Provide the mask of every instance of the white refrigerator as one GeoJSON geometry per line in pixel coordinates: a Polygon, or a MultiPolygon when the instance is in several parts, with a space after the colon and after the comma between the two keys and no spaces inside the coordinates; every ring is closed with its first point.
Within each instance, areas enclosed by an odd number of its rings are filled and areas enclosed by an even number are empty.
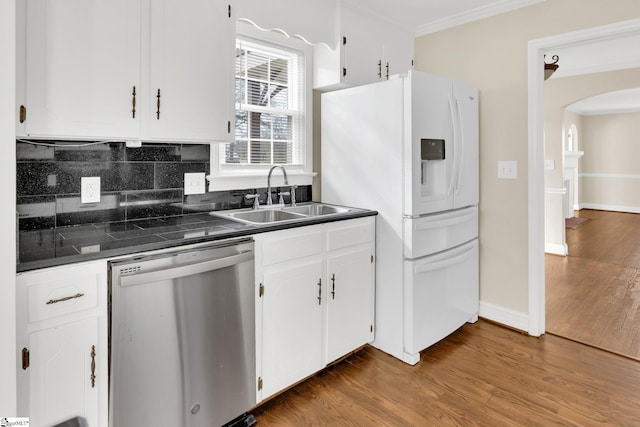
{"type": "Polygon", "coordinates": [[[421,351],[445,337],[467,322],[476,322],[479,308],[478,223],[479,178],[478,173],[478,91],[470,86],[416,71],[386,81],[322,94],[321,103],[321,196],[323,202],[362,207],[378,211],[376,222],[376,306],[374,346],[410,364],[418,363],[421,351]]]}

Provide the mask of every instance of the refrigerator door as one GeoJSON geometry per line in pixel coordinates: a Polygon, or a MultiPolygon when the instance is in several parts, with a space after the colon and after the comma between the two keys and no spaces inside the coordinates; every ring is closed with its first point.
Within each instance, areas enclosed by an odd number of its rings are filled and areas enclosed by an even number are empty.
{"type": "Polygon", "coordinates": [[[405,187],[404,214],[408,216],[414,216],[453,209],[454,150],[454,109],[455,105],[452,95],[452,81],[444,78],[414,71],[411,71],[405,81],[405,187]],[[435,149],[429,149],[430,143],[435,149]]]}
{"type": "Polygon", "coordinates": [[[404,240],[405,244],[404,257],[410,259],[418,258],[450,249],[475,239],[478,235],[478,206],[473,206],[467,208],[440,213],[422,216],[418,218],[404,218],[404,240]]]}
{"type": "Polygon", "coordinates": [[[445,252],[418,259],[404,261],[405,287],[405,302],[404,323],[405,351],[404,360],[419,360],[419,352],[445,337],[467,322],[476,322],[479,309],[479,292],[478,239],[445,252]]]}
{"type": "Polygon", "coordinates": [[[453,186],[454,208],[464,207],[478,204],[479,200],[479,135],[478,90],[472,87],[454,81],[453,87],[454,133],[454,148],[453,186]]]}

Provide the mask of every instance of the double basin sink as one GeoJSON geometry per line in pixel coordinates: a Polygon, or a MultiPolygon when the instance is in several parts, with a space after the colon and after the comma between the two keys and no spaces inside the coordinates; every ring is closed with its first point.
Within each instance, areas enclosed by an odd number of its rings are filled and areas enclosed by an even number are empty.
{"type": "Polygon", "coordinates": [[[320,203],[313,203],[286,207],[281,205],[261,206],[260,208],[248,210],[247,209],[231,211],[219,211],[213,212],[210,214],[241,222],[256,225],[265,225],[284,222],[302,221],[321,216],[338,215],[356,211],[357,209],[320,203]]]}

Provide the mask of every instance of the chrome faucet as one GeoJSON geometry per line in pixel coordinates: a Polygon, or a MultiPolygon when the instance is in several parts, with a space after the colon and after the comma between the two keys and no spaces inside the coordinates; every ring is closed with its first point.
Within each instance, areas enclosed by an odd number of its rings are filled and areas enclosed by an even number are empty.
{"type": "Polygon", "coordinates": [[[268,187],[267,188],[267,199],[266,204],[268,205],[272,205],[271,188],[271,176],[274,169],[278,168],[282,169],[282,170],[284,177],[284,184],[288,186],[288,179],[287,175],[286,170],[283,166],[279,165],[275,165],[270,168],[268,175],[267,182],[268,187]]]}

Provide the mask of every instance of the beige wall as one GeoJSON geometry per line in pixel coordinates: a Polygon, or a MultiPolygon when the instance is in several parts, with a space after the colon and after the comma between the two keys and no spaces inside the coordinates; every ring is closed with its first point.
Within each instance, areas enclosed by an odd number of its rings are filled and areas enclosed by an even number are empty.
{"type": "MultiPolygon", "coordinates": [[[[579,144],[582,145],[584,130],[583,117],[565,109],[572,103],[593,96],[608,92],[631,88],[640,87],[640,68],[614,71],[562,78],[553,78],[545,82],[544,89],[544,107],[545,159],[554,159],[557,168],[552,171],[545,171],[545,188],[550,189],[545,196],[545,241],[548,247],[557,248],[565,245],[565,236],[564,221],[565,217],[563,195],[553,191],[564,186],[564,168],[563,163],[564,141],[572,122],[579,126],[579,144]]],[[[580,185],[583,180],[578,180],[578,192],[580,185]]],[[[584,157],[579,161],[582,164],[584,157]]]]}
{"type": "Polygon", "coordinates": [[[581,178],[581,187],[580,202],[583,206],[602,209],[623,210],[640,213],[640,161],[640,113],[583,116],[581,146],[585,153],[582,159],[581,174],[587,174],[581,178]]]}
{"type": "Polygon", "coordinates": [[[528,273],[527,206],[528,100],[527,51],[529,41],[536,39],[640,17],[640,0],[549,0],[539,4],[418,38],[415,47],[415,69],[445,76],[474,85],[480,89],[480,238],[481,242],[480,265],[481,275],[480,296],[482,302],[522,313],[528,313],[528,273]],[[518,160],[518,180],[497,180],[497,164],[498,160],[518,160]]]}

